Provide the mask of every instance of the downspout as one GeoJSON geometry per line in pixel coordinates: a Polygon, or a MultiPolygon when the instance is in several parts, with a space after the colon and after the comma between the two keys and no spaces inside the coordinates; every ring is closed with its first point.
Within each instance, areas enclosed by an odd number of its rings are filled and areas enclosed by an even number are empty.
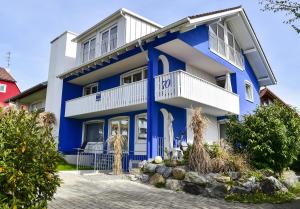
{"type": "MultiPolygon", "coordinates": [[[[141,39],[139,37],[138,42],[139,46],[142,52],[146,52],[145,51],[142,45],[141,39]]],[[[145,55],[146,57],[147,62],[149,62],[149,59],[148,54],[145,55]]]]}

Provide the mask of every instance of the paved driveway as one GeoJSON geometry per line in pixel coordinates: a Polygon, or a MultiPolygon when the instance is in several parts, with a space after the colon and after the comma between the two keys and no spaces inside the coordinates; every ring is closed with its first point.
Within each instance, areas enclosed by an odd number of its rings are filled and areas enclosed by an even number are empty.
{"type": "Polygon", "coordinates": [[[68,172],[62,172],[60,175],[64,182],[64,183],[57,193],[54,200],[49,205],[49,209],[117,209],[121,208],[142,209],[166,209],[170,208],[191,209],[197,208],[210,209],[216,209],[220,208],[231,209],[265,208],[269,209],[273,208],[292,209],[300,208],[300,202],[296,201],[290,204],[278,205],[262,204],[258,205],[254,205],[235,203],[229,203],[223,200],[207,198],[204,197],[191,195],[180,192],[175,192],[163,189],[159,189],[151,186],[145,185],[127,180],[114,176],[102,174],[88,175],[80,175],[68,172]]]}

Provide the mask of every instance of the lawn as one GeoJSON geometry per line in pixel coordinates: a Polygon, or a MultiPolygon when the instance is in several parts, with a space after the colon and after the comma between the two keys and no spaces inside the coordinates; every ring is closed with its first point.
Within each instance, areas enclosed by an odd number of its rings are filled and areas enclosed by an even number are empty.
{"type": "Polygon", "coordinates": [[[69,164],[65,162],[60,162],[57,167],[57,170],[60,171],[70,171],[75,170],[77,169],[76,165],[69,164]]]}

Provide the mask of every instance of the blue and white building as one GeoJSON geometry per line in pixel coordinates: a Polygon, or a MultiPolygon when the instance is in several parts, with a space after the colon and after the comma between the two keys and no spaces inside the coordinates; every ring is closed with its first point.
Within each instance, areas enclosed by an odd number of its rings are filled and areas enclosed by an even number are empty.
{"type": "Polygon", "coordinates": [[[101,150],[105,152],[111,150],[106,140],[118,130],[126,140],[124,151],[129,153],[130,157],[141,156],[154,157],[159,154],[158,137],[164,137],[164,147],[169,147],[169,138],[179,139],[185,139],[189,142],[193,142],[193,134],[189,126],[192,108],[201,107],[208,120],[208,125],[205,135],[205,139],[209,144],[224,137],[224,119],[229,115],[236,115],[241,116],[254,110],[260,103],[259,93],[260,87],[276,84],[275,77],[259,42],[243,8],[237,7],[188,17],[166,26],[162,26],[139,15],[124,9],[119,10],[79,35],[69,32],[65,32],[51,42],[51,52],[46,106],[46,110],[56,113],[58,120],[57,134],[60,152],[71,155],[75,153],[75,148],[92,148],[101,150]]]}

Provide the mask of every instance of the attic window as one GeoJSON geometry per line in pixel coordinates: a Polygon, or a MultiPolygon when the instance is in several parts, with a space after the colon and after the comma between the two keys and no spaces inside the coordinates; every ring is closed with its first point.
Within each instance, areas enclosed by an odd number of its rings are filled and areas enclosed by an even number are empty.
{"type": "Polygon", "coordinates": [[[5,93],[6,91],[6,84],[0,84],[0,92],[5,93]]]}
{"type": "Polygon", "coordinates": [[[115,26],[113,26],[107,30],[103,32],[102,31],[101,38],[101,54],[104,54],[108,52],[117,48],[117,36],[118,28],[115,24],[115,26]]]}
{"type": "Polygon", "coordinates": [[[96,38],[94,37],[83,44],[83,58],[82,56],[83,63],[84,63],[94,58],[95,58],[96,41],[96,38]]]}
{"type": "Polygon", "coordinates": [[[216,23],[209,25],[209,46],[211,50],[212,51],[225,59],[239,68],[243,70],[244,68],[244,60],[241,49],[238,43],[230,29],[227,24],[216,23]]]}

